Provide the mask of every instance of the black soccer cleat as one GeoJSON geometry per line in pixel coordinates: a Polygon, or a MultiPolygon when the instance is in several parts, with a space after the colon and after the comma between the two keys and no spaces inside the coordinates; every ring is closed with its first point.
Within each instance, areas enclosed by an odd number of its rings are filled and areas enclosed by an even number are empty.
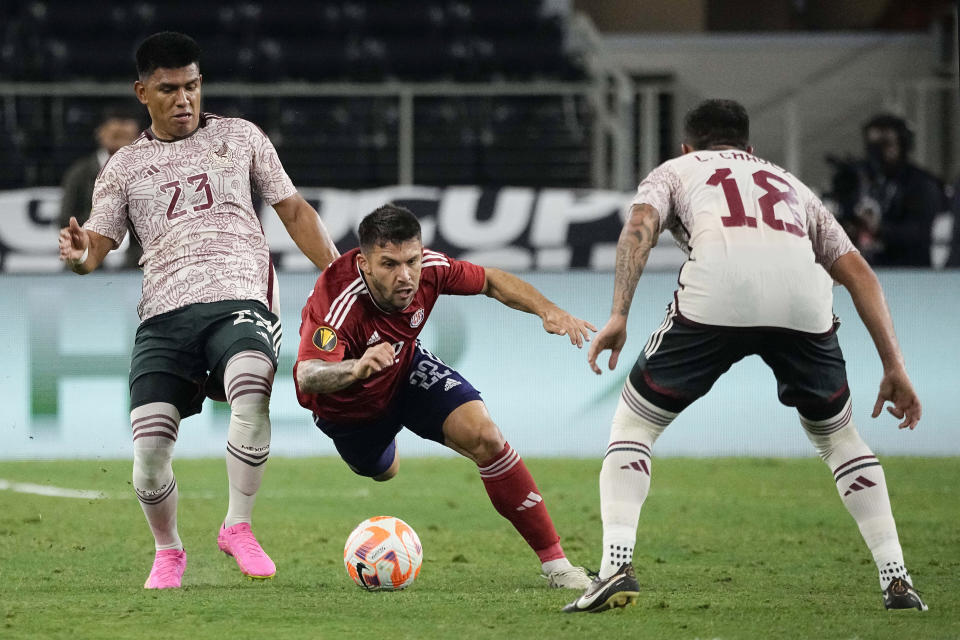
{"type": "Polygon", "coordinates": [[[639,585],[632,564],[628,563],[619,568],[615,574],[604,580],[596,578],[582,595],[561,610],[566,613],[587,612],[596,613],[619,607],[625,607],[636,603],[639,593],[639,585]]]}
{"type": "Polygon", "coordinates": [[[928,606],[922,601],[917,592],[906,579],[898,577],[892,580],[883,593],[884,603],[886,609],[916,609],[920,611],[924,611],[928,610],[928,606]]]}

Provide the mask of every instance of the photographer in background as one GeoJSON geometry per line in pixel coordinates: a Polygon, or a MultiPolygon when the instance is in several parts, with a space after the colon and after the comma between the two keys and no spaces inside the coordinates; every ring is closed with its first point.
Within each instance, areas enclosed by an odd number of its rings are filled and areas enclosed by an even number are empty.
{"type": "Polygon", "coordinates": [[[863,125],[863,136],[866,157],[861,160],[840,160],[828,157],[828,162],[836,166],[829,198],[833,203],[837,218],[862,254],[872,264],[878,266],[906,266],[931,267],[931,238],[933,222],[936,216],[948,209],[942,183],[939,179],[910,161],[909,154],[913,145],[913,134],[904,119],[890,114],[878,114],[863,125]]]}
{"type": "Polygon", "coordinates": [[[952,217],[952,238],[950,245],[949,254],[945,266],[948,268],[960,268],[960,177],[950,186],[950,195],[949,200],[952,217]]]}
{"type": "MultiPolygon", "coordinates": [[[[72,216],[82,225],[89,218],[91,211],[94,185],[97,177],[109,158],[122,147],[134,141],[141,132],[142,124],[132,111],[117,109],[113,109],[105,112],[93,134],[97,142],[97,150],[77,160],[69,167],[64,175],[61,186],[62,191],[59,223],[58,228],[67,227],[72,216]]],[[[137,268],[141,250],[138,243],[131,237],[130,244],[125,254],[124,267],[137,268]]]]}

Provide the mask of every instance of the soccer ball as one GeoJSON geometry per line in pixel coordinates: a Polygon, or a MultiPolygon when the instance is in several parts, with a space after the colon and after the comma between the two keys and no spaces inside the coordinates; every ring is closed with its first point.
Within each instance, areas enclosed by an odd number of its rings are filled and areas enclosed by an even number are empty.
{"type": "Polygon", "coordinates": [[[344,549],[344,565],[351,579],[359,586],[369,591],[390,591],[403,589],[411,585],[419,574],[422,562],[422,547],[416,532],[403,520],[390,516],[376,516],[361,522],[348,536],[344,549]]]}

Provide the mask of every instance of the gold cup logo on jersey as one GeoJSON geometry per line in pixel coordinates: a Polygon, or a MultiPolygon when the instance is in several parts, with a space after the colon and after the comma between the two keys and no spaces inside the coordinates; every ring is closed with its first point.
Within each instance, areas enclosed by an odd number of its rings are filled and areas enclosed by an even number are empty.
{"type": "Polygon", "coordinates": [[[313,344],[320,350],[330,352],[337,346],[337,336],[333,329],[325,326],[320,327],[314,332],[312,340],[313,344]]]}

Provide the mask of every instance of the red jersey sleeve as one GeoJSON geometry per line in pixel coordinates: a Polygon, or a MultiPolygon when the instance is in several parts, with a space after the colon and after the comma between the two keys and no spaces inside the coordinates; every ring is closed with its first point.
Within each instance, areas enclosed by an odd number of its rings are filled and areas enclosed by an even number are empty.
{"type": "Polygon", "coordinates": [[[437,269],[438,281],[438,293],[442,294],[463,295],[475,295],[481,292],[485,283],[485,272],[484,268],[469,262],[455,259],[441,253],[430,250],[424,248],[423,267],[436,266],[444,268],[437,269]]]}
{"type": "Polygon", "coordinates": [[[339,323],[331,312],[333,306],[342,311],[344,302],[350,299],[349,293],[356,294],[361,282],[354,266],[358,249],[353,249],[337,259],[319,276],[313,290],[307,299],[301,314],[300,339],[297,361],[320,359],[332,362],[342,361],[350,351],[351,342],[347,335],[347,327],[342,326],[342,317],[339,323]]]}
{"type": "Polygon", "coordinates": [[[327,361],[334,362],[343,361],[347,342],[331,327],[321,319],[317,320],[317,316],[310,311],[312,305],[308,303],[303,309],[300,330],[300,343],[297,360],[304,360],[321,359],[327,361]]]}

